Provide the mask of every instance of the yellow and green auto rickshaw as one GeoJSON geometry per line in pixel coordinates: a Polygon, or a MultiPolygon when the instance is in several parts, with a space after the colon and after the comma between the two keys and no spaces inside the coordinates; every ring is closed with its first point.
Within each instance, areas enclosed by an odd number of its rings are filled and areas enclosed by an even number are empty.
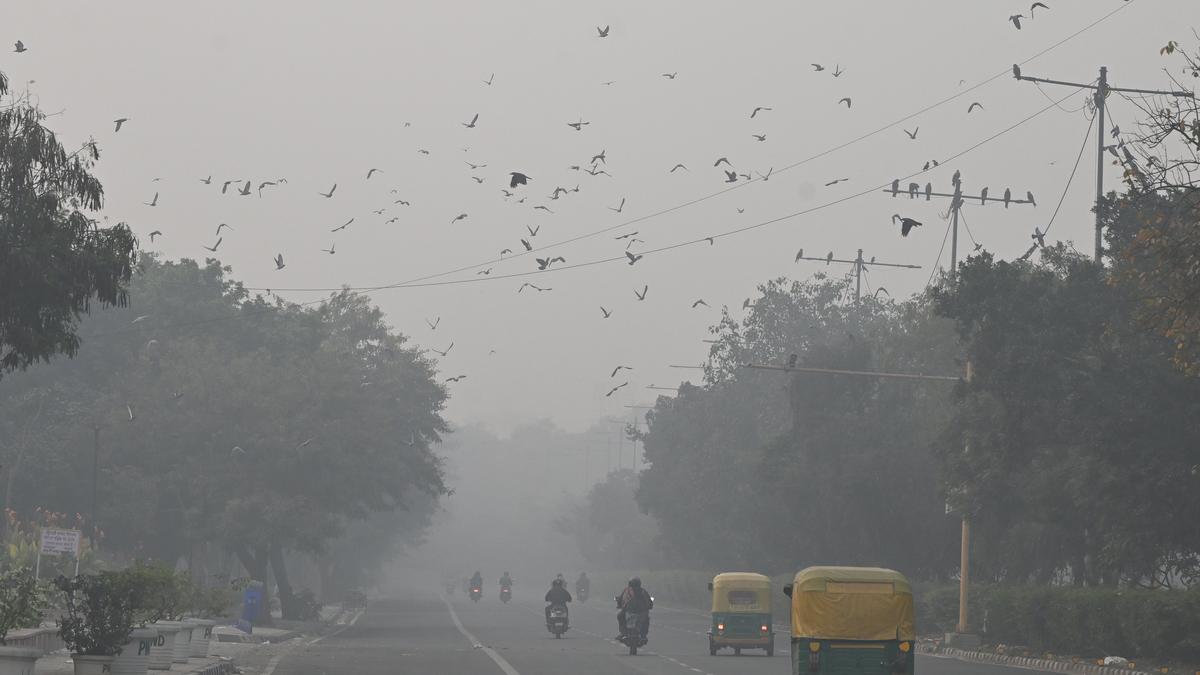
{"type": "Polygon", "coordinates": [[[717,575],[709,585],[709,589],[712,593],[712,624],[708,635],[710,654],[715,656],[719,650],[726,647],[732,648],[736,656],[744,649],[765,649],[768,656],[774,656],[774,636],[771,609],[771,581],[769,577],[755,573],[723,573],[717,575]]]}
{"type": "Polygon", "coordinates": [[[791,650],[793,675],[804,673],[836,673],[850,675],[913,674],[915,663],[913,650],[915,637],[913,597],[909,583],[903,575],[890,569],[847,567],[811,567],[796,573],[793,583],[783,589],[791,598],[791,650]]]}

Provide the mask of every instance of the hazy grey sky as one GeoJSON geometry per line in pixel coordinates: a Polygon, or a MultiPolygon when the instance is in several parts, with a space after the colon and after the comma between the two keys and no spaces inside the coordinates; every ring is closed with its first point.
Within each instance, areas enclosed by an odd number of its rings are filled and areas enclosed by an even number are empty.
{"type": "MultiPolygon", "coordinates": [[[[574,264],[622,255],[625,243],[612,237],[636,230],[643,250],[696,239],[820,206],[920,169],[924,162],[958,153],[1050,104],[1037,87],[1005,77],[904,124],[921,130],[914,142],[898,127],[785,173],[778,170],[886,124],[1023,61],[1123,4],[1127,9],[1024,67],[1026,74],[1089,82],[1105,64],[1116,86],[1166,87],[1162,44],[1195,39],[1185,21],[1196,16],[1194,0],[1053,0],[1018,32],[1006,17],[1028,11],[1028,1],[804,2],[614,1],[602,5],[558,0],[432,2],[10,2],[0,42],[25,41],[27,53],[0,52],[0,69],[37,97],[68,145],[98,139],[109,219],[129,221],[146,247],[169,257],[205,258],[218,222],[231,225],[217,254],[248,286],[272,289],[387,285],[487,261],[525,237],[538,249],[729,188],[713,161],[726,155],[739,172],[776,170],[772,177],[698,204],[546,252],[574,264]],[[223,180],[289,181],[249,197],[219,194],[223,180]],[[570,171],[604,150],[611,178],[570,171]],[[511,170],[534,179],[507,202],[501,193],[511,170]],[[556,185],[581,190],[551,202],[556,185]],[[578,133],[566,125],[581,118],[591,123],[578,133]],[[271,260],[279,252],[288,264],[279,272],[271,260]],[[110,120],[131,118],[117,135],[110,120]],[[157,228],[165,234],[151,246],[147,234],[157,228]],[[333,199],[318,196],[337,182],[333,199]],[[479,113],[476,129],[461,125],[479,113]],[[754,106],[773,107],[751,119],[754,106]],[[346,231],[329,231],[354,217],[346,231]]],[[[793,261],[796,250],[851,258],[860,246],[868,258],[923,265],[922,271],[872,271],[869,283],[901,297],[924,287],[943,241],[945,202],[912,202],[871,194],[718,241],[647,256],[633,267],[619,262],[514,279],[496,277],[537,269],[531,255],[436,279],[467,284],[373,291],[392,323],[424,347],[454,349],[441,361],[444,376],[469,375],[452,387],[449,418],[502,430],[545,416],[573,429],[655,398],[646,385],[673,385],[688,374],[666,366],[704,360],[706,328],[771,277],[847,269],[793,261]],[[889,221],[897,210],[926,224],[904,240],[889,221]],[[525,280],[553,291],[516,293],[525,280]],[[632,384],[608,399],[605,392],[628,379],[632,384]],[[635,368],[610,380],[617,363],[635,368]],[[643,303],[633,293],[645,285],[651,290],[643,303]],[[713,308],[690,308],[701,297],[713,308]]],[[[917,180],[948,191],[950,174],[961,169],[967,193],[1033,190],[1039,208],[967,207],[964,213],[976,240],[1002,257],[1020,256],[1061,195],[1088,124],[1082,95],[917,180]]],[[[1095,158],[1090,146],[1051,236],[1090,251],[1095,158]]],[[[1135,108],[1114,98],[1110,110],[1125,131],[1134,128],[1135,108]]],[[[284,291],[290,301],[317,300],[322,292],[284,291]]]]}

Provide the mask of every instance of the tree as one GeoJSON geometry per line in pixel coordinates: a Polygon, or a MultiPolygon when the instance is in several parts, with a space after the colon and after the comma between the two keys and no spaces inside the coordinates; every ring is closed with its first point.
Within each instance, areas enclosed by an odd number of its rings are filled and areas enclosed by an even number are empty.
{"type": "MultiPolygon", "coordinates": [[[[52,132],[44,126],[45,114],[25,100],[10,100],[0,107],[0,376],[61,353],[74,355],[78,348],[77,322],[95,300],[104,305],[124,305],[127,301],[126,284],[130,279],[135,259],[136,240],[127,225],[101,227],[88,215],[102,207],[103,190],[99,181],[90,172],[100,153],[92,141],[76,152],[68,153],[52,132]]],[[[8,93],[7,79],[0,73],[0,104],[8,93]]]]}

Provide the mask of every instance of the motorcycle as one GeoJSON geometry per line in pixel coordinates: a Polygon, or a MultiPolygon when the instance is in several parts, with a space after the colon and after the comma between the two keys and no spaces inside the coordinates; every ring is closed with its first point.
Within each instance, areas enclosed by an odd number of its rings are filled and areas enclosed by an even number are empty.
{"type": "Polygon", "coordinates": [[[507,586],[502,586],[500,592],[500,598],[502,602],[507,604],[511,599],[512,595],[511,591],[511,587],[507,586]]]}
{"type": "Polygon", "coordinates": [[[588,587],[584,586],[576,586],[576,597],[580,603],[586,602],[588,595],[588,587]]]}
{"type": "Polygon", "coordinates": [[[471,600],[477,603],[481,599],[482,595],[482,590],[480,587],[472,586],[470,589],[469,593],[471,600]]]}
{"type": "Polygon", "coordinates": [[[638,648],[647,644],[644,631],[645,626],[648,622],[648,614],[635,612],[627,612],[625,620],[625,628],[622,633],[620,641],[628,647],[629,655],[637,655],[638,648]]]}
{"type": "Polygon", "coordinates": [[[566,605],[556,604],[551,606],[547,625],[547,629],[554,635],[556,639],[561,639],[562,635],[569,629],[568,611],[566,605]]]}

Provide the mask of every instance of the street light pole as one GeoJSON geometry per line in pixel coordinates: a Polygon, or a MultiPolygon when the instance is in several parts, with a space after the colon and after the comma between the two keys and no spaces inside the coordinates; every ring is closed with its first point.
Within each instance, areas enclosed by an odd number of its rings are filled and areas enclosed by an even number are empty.
{"type": "Polygon", "coordinates": [[[93,427],[93,461],[92,484],[92,496],[89,541],[92,549],[96,548],[97,525],[98,513],[98,474],[100,439],[100,428],[98,424],[93,427]]]}

